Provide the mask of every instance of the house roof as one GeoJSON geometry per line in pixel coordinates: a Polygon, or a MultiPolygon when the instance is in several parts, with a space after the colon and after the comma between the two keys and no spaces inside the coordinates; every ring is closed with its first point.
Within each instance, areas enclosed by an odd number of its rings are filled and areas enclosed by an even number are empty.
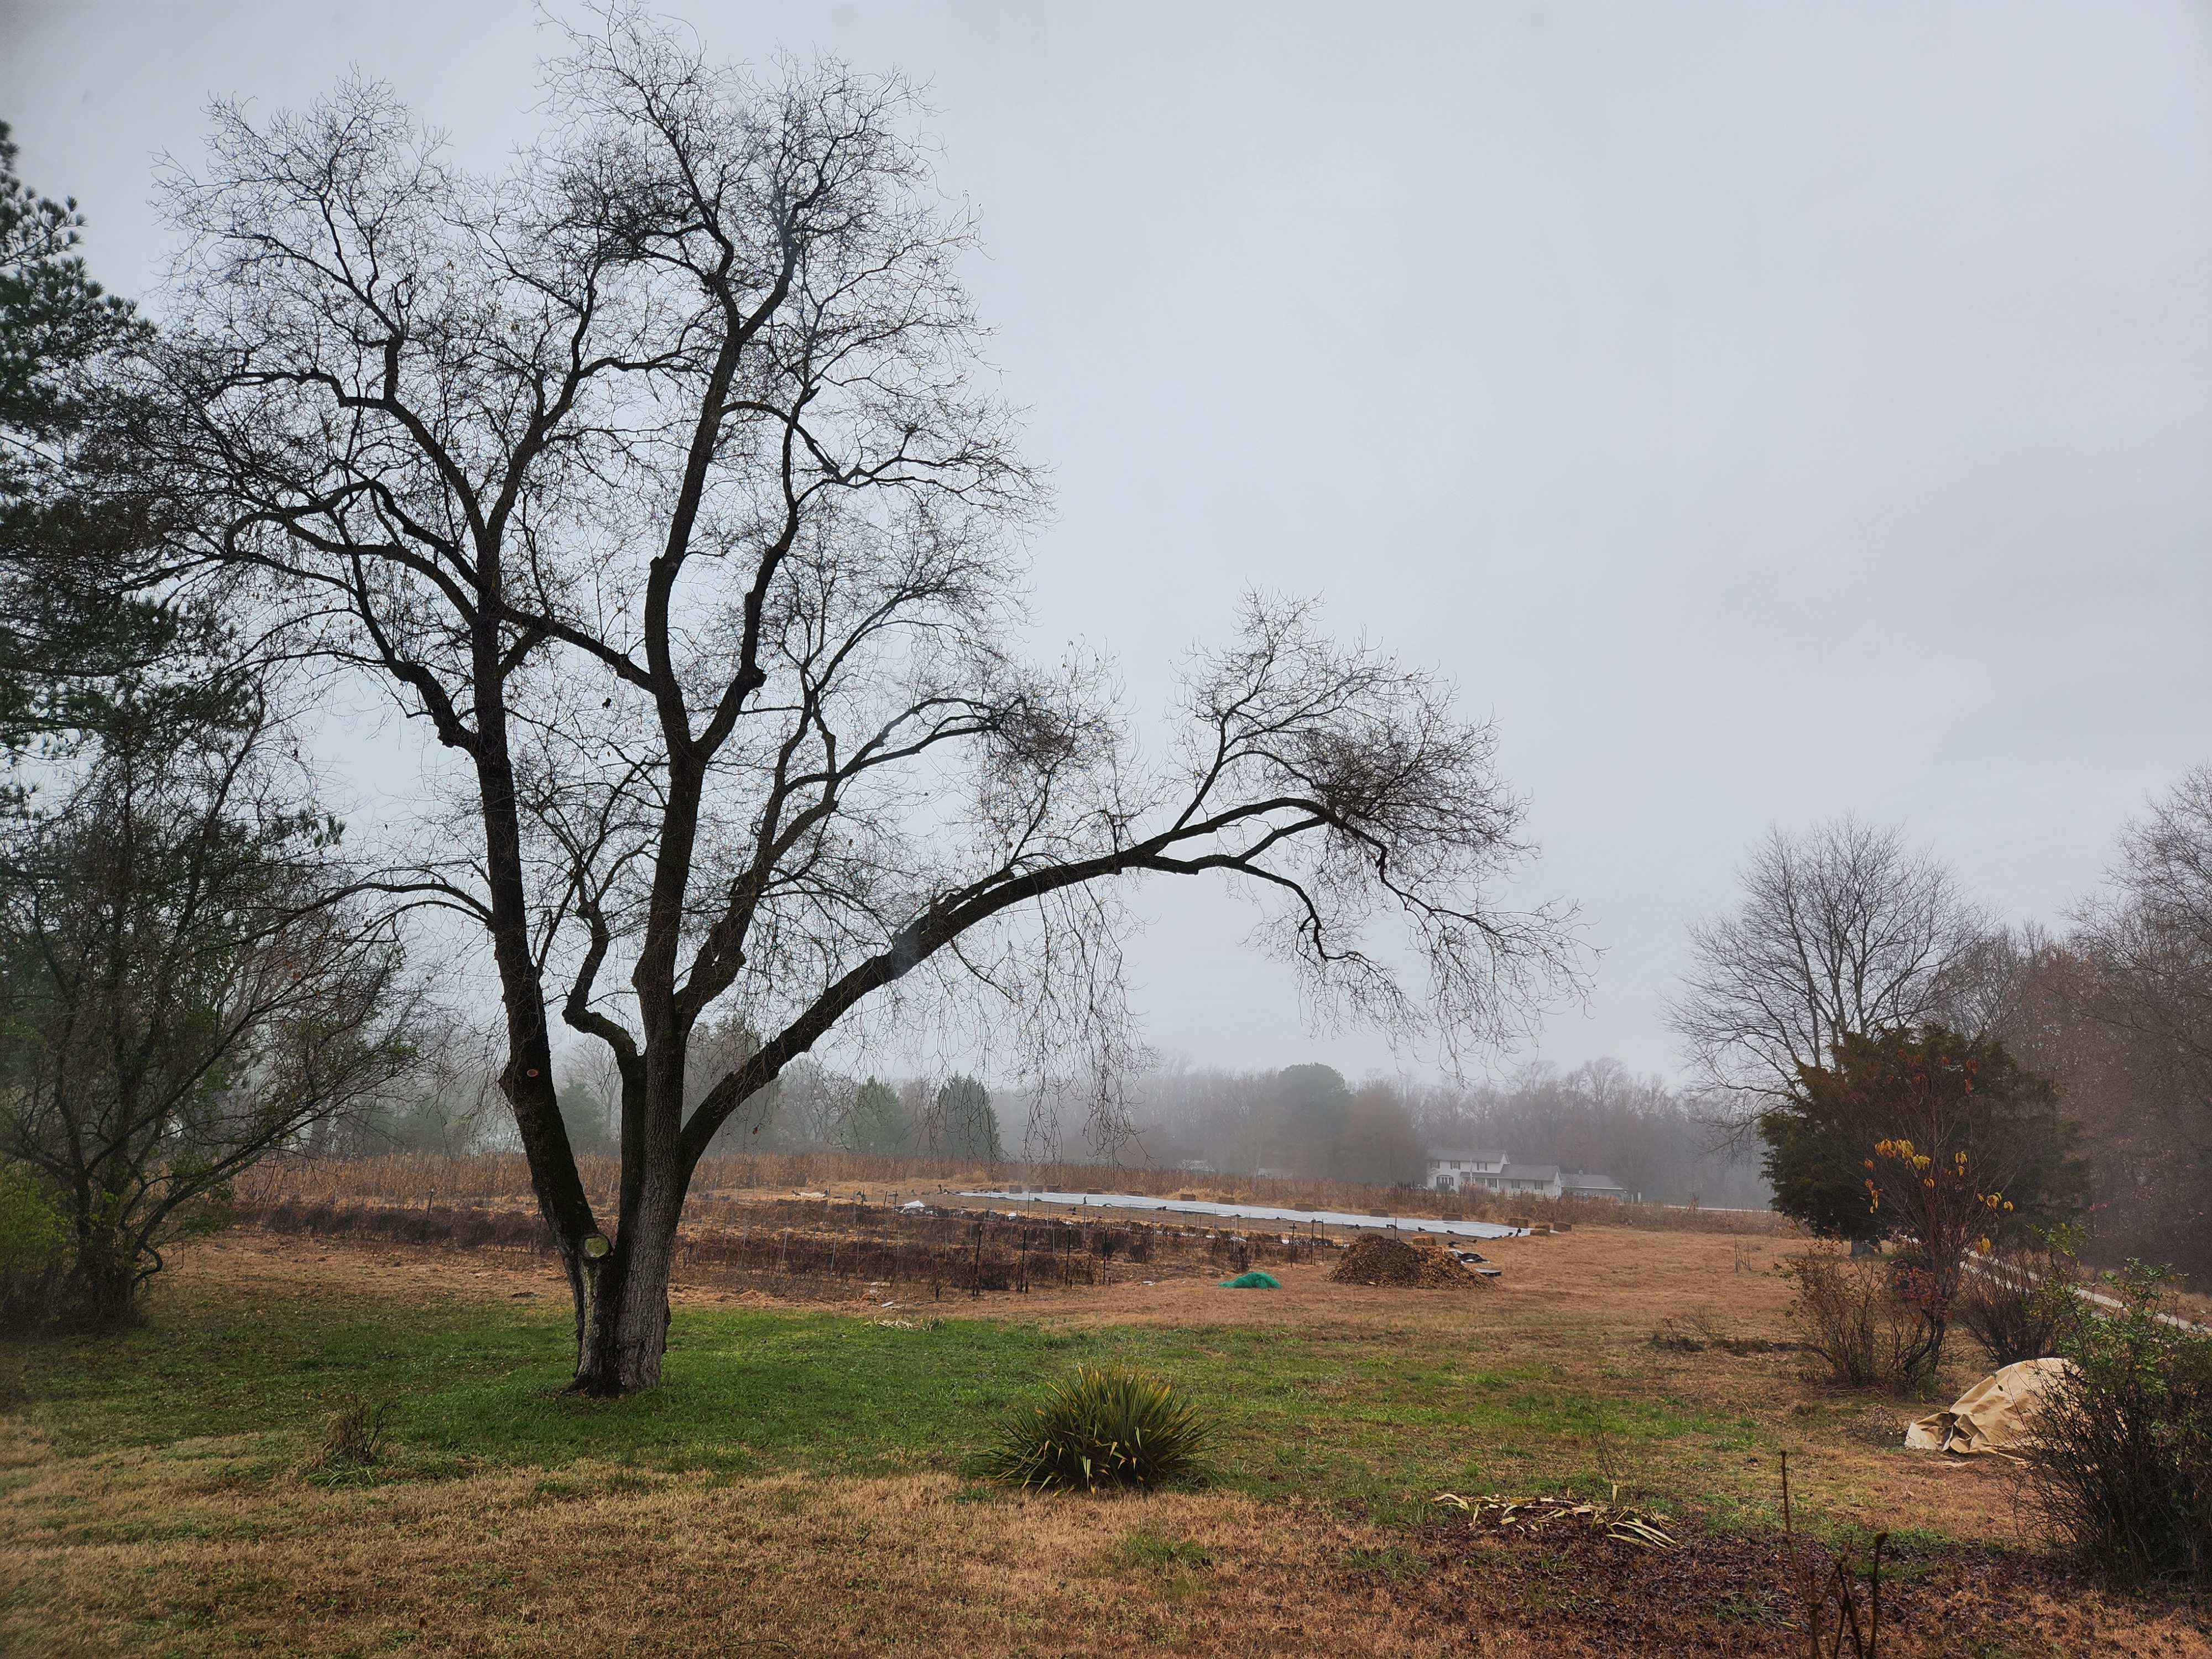
{"type": "Polygon", "coordinates": [[[1559,1166],[1553,1164],[1532,1164],[1507,1163],[1499,1172],[1503,1179],[1548,1182],[1557,1180],[1559,1176],[1559,1166]]]}
{"type": "Polygon", "coordinates": [[[1568,1188],[1579,1190],[1621,1192],[1626,1190],[1608,1176],[1600,1174],[1571,1173],[1561,1176],[1562,1185],[1568,1188]]]}
{"type": "Polygon", "coordinates": [[[1443,1146],[1430,1146],[1426,1152],[1431,1162],[1470,1162],[1491,1164],[1503,1163],[1509,1156],[1504,1151],[1443,1146]]]}

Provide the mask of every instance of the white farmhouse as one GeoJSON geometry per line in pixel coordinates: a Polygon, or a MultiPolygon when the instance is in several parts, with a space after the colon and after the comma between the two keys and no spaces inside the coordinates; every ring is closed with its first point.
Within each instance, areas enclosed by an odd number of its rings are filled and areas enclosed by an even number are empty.
{"type": "Polygon", "coordinates": [[[1564,1174],[1556,1164],[1516,1164],[1504,1151],[1432,1146],[1428,1152],[1428,1183],[1433,1189],[1449,1192],[1484,1192],[1505,1196],[1558,1198],[1565,1195],[1624,1200],[1627,1194],[1607,1176],[1577,1173],[1564,1174]]]}
{"type": "Polygon", "coordinates": [[[1556,1198],[1561,1195],[1562,1188],[1559,1168],[1553,1164],[1523,1164],[1508,1161],[1500,1170],[1488,1189],[1504,1195],[1556,1198]]]}
{"type": "Polygon", "coordinates": [[[1479,1188],[1498,1176],[1508,1161],[1508,1154],[1502,1151],[1447,1147],[1428,1148],[1428,1184],[1434,1189],[1447,1191],[1479,1188]]]}

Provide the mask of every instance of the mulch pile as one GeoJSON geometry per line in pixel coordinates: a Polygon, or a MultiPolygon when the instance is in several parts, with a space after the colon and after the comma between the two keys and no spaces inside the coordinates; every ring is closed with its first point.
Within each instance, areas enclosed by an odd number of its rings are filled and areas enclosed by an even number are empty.
{"type": "Polygon", "coordinates": [[[1364,1235],[1350,1247],[1331,1276],[1336,1283],[1407,1288],[1436,1288],[1487,1285],[1490,1282],[1462,1266],[1441,1247],[1425,1240],[1418,1245],[1387,1236],[1364,1235]]]}

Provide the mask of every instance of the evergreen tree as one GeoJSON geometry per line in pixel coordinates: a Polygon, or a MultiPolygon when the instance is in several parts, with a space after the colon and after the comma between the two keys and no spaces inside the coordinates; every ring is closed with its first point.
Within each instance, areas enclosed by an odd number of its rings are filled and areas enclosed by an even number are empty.
{"type": "Polygon", "coordinates": [[[177,513],[177,495],[143,474],[137,436],[153,404],[133,392],[134,355],[150,332],[129,303],[107,294],[88,275],[78,249],[83,218],[73,199],[57,202],[27,187],[15,171],[16,148],[0,123],[0,744],[17,750],[37,737],[96,732],[126,702],[138,722],[167,704],[181,704],[180,718],[204,717],[209,699],[234,688],[202,668],[223,636],[209,609],[185,610],[145,595],[157,548],[177,513]]]}
{"type": "Polygon", "coordinates": [[[1260,1142],[1255,1163],[1261,1166],[1287,1166],[1307,1176],[1333,1176],[1338,1173],[1337,1164],[1351,1115],[1352,1096],[1340,1073],[1323,1064],[1307,1064],[1285,1068],[1274,1078],[1258,1127],[1260,1142]]]}
{"type": "Polygon", "coordinates": [[[572,1146],[580,1154],[605,1155],[619,1151],[618,1135],[612,1121],[615,1115],[586,1085],[573,1081],[560,1090],[557,1101],[572,1146]]]}
{"type": "Polygon", "coordinates": [[[1802,1222],[1820,1236],[1865,1243],[1885,1237],[1911,1224],[1902,1206],[1877,1202],[1879,1189],[1896,1174],[1880,1148],[1909,1142],[1914,1156],[1985,1193],[2002,1195],[1985,1226],[1993,1240],[2031,1224],[2054,1224],[2075,1212],[2087,1182],[2087,1164],[2073,1152],[2079,1130],[2060,1115],[2051,1083],[2018,1065],[1996,1035],[1969,1036],[1938,1024],[1841,1037],[1827,1066],[1802,1066],[1790,1097],[1759,1120],[1775,1208],[1802,1222]]]}
{"type": "Polygon", "coordinates": [[[996,1115],[985,1087],[975,1079],[963,1076],[951,1079],[939,1090],[929,1129],[932,1155],[957,1161],[1000,1162],[1004,1157],[996,1115]]]}
{"type": "MultiPolygon", "coordinates": [[[[908,1134],[908,1123],[896,1091],[872,1075],[856,1091],[852,1107],[840,1127],[839,1140],[855,1152],[881,1155],[901,1152],[908,1134]]],[[[992,1139],[995,1145],[995,1126],[992,1139]]]]}
{"type": "Polygon", "coordinates": [[[1427,1169],[1427,1149],[1408,1111],[1388,1085],[1373,1084],[1364,1087],[1351,1098],[1336,1164],[1342,1179],[1385,1185],[1418,1184],[1427,1169]]]}

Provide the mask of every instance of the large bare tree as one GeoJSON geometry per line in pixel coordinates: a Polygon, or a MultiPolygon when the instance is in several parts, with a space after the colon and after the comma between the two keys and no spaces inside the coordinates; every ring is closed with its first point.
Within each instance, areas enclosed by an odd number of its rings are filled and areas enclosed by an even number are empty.
{"type": "Polygon", "coordinates": [[[2089,1004],[2095,1016],[2154,1043],[2195,1078],[2195,1091],[2205,1104],[2212,1104],[2212,762],[2192,768],[2166,795],[2153,803],[2150,815],[2124,829],[2106,893],[2080,908],[2078,944],[2100,969],[2100,994],[2089,1004]]]}
{"type": "Polygon", "coordinates": [[[1963,895],[1948,866],[1906,846],[1899,830],[1867,826],[1847,816],[1798,836],[1772,830],[1741,871],[1743,902],[1733,911],[1691,924],[1689,965],[1664,1011],[1700,1081],[1743,1121],[1765,1106],[1788,1098],[1802,1066],[1826,1065],[1838,1039],[1952,1018],[1978,994],[1996,925],[1986,909],[1963,895]]]}
{"type": "Polygon", "coordinates": [[[499,179],[463,173],[381,88],[362,84],[264,125],[223,108],[207,163],[172,174],[169,201],[190,241],[168,307],[174,344],[161,373],[195,416],[175,471],[219,528],[187,551],[260,597],[312,648],[377,678],[457,760],[455,855],[412,874],[488,935],[505,1012],[507,1095],[575,1295],[579,1389],[618,1393],[659,1380],[674,1235],[691,1171],[713,1136],[787,1065],[901,982],[972,993],[1015,1027],[1110,1059],[1118,1019],[1115,890],[1144,875],[1224,874],[1267,902],[1267,942],[1299,964],[1317,1008],[1433,1036],[1448,1054],[1500,1036],[1580,970],[1566,912],[1504,910],[1491,890],[1523,858],[1520,805],[1495,775],[1491,732],[1455,714],[1448,687],[1371,649],[1331,645],[1304,604],[1253,598],[1230,645],[1184,664],[1174,744],[1142,749],[1104,666],[1078,653],[1042,670],[1019,655],[1021,543],[1042,494],[978,362],[980,331],[956,276],[973,227],[938,191],[906,88],[829,64],[763,80],[716,66],[631,11],[612,11],[550,71],[549,135],[499,179]],[[593,1213],[556,1108],[548,1008],[613,1054],[622,1081],[619,1220],[593,1213]],[[706,1019],[738,1019],[760,1040],[685,1105],[690,1036],[706,1019]],[[1370,948],[1369,925],[1387,911],[1407,924],[1408,951],[1370,948]]]}

